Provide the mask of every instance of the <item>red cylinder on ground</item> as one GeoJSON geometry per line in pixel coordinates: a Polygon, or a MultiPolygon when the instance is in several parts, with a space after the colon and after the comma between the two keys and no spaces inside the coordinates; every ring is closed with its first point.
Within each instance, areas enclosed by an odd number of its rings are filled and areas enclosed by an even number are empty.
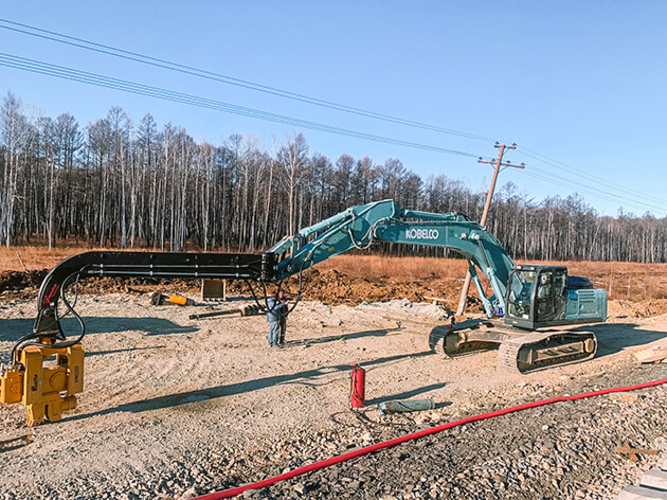
{"type": "Polygon", "coordinates": [[[365,370],[356,364],[352,365],[351,382],[351,388],[350,403],[352,408],[364,408],[365,392],[365,370]]]}

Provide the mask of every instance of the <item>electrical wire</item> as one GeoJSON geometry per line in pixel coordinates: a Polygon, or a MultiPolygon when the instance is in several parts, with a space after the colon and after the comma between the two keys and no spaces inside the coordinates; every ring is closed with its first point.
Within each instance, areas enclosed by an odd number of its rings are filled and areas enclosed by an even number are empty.
{"type": "Polygon", "coordinates": [[[0,53],[0,66],[9,67],[92,85],[146,96],[187,105],[235,114],[261,120],[296,126],[318,131],[365,140],[394,145],[465,157],[474,158],[478,156],[472,153],[366,133],[346,128],[332,126],[288,116],[236,105],[184,93],[169,90],[73,69],[4,53],[0,53]]]}
{"type": "Polygon", "coordinates": [[[520,147],[518,152],[524,155],[544,163],[569,172],[569,173],[578,177],[593,181],[611,188],[620,190],[625,193],[633,193],[643,199],[648,199],[660,203],[664,202],[663,198],[652,196],[644,192],[633,189],[621,184],[615,183],[607,179],[588,174],[584,171],[560,161],[556,160],[525,147],[520,147]]]}
{"type": "Polygon", "coordinates": [[[530,170],[523,170],[522,174],[526,175],[533,178],[564,187],[601,199],[645,209],[652,209],[658,211],[667,211],[667,206],[660,205],[615,194],[614,193],[580,183],[574,184],[568,180],[532,165],[530,170]]]}
{"type": "MultiPolygon", "coordinates": [[[[0,18],[0,28],[19,33],[164,69],[182,73],[310,104],[392,123],[488,142],[493,140],[487,137],[401,118],[332,102],[298,93],[256,83],[146,55],[79,38],[0,18]]],[[[591,187],[582,186],[544,172],[543,177],[527,174],[532,177],[565,187],[584,192],[598,198],[616,202],[625,202],[637,207],[665,210],[662,199],[632,189],[604,179],[600,179],[564,163],[522,146],[518,153],[563,170],[583,179],[592,180],[613,190],[622,190],[623,193],[641,197],[640,201],[591,187]],[[646,203],[648,199],[652,204],[646,203]]],[[[459,151],[452,150],[398,140],[300,120],[248,108],[237,107],[236,111],[229,109],[220,110],[260,119],[358,138],[465,156],[473,156],[459,151]]],[[[123,90],[147,95],[145,86],[138,86],[133,89],[116,87],[116,90],[123,90]]],[[[191,95],[169,92],[171,98],[150,96],[169,100],[180,99],[191,95]]],[[[224,103],[201,102],[201,107],[213,107],[221,105],[233,107],[224,103]]],[[[61,78],[76,79],[71,76],[50,74],[61,78]]],[[[183,104],[198,105],[191,102],[175,100],[183,104]]],[[[130,83],[117,80],[115,84],[130,83]]],[[[23,67],[16,69],[32,70],[23,67]]],[[[90,81],[82,83],[96,84],[90,81]]]]}
{"type": "MultiPolygon", "coordinates": [[[[662,199],[648,196],[643,193],[630,189],[626,189],[619,185],[582,172],[578,174],[577,170],[564,164],[572,173],[586,180],[592,180],[608,189],[603,189],[570,179],[539,167],[532,163],[528,164],[522,163],[526,168],[519,171],[530,177],[595,197],[616,203],[626,204],[640,208],[667,212],[667,207],[662,199]],[[609,190],[623,189],[623,195],[614,193],[609,190]]],[[[558,160],[542,160],[539,153],[531,154],[524,151],[518,151],[522,154],[560,169],[558,160]]],[[[496,159],[489,159],[489,163],[495,163],[496,159]]]]}
{"type": "Polygon", "coordinates": [[[265,93],[309,104],[383,121],[485,142],[494,142],[491,138],[479,135],[405,119],[356,107],[344,105],[294,92],[284,90],[197,68],[142,54],[113,47],[88,40],[71,36],[0,18],[0,28],[104,54],[172,71],[204,78],[218,82],[265,93]]]}

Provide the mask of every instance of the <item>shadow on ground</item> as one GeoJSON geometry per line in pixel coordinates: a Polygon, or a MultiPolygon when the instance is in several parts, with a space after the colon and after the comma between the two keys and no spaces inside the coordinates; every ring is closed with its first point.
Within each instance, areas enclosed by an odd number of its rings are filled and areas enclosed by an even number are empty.
{"type": "Polygon", "coordinates": [[[365,406],[370,406],[384,402],[395,400],[401,400],[410,399],[432,391],[438,390],[445,387],[446,383],[439,383],[431,385],[394,395],[380,397],[365,401],[365,406]]]}
{"type": "MultiPolygon", "coordinates": [[[[163,335],[193,333],[199,330],[198,326],[190,325],[183,326],[169,320],[160,318],[100,317],[84,317],[83,320],[86,326],[87,334],[112,333],[128,331],[138,331],[146,335],[163,335]]],[[[0,341],[15,341],[28,334],[33,332],[34,319],[1,319],[0,324],[0,341]]],[[[62,328],[66,334],[78,336],[80,332],[78,322],[72,318],[67,318],[61,321],[62,328]]]]}
{"type": "MultiPolygon", "coordinates": [[[[350,364],[340,364],[313,369],[291,374],[273,376],[227,385],[163,396],[124,404],[96,412],[69,417],[67,421],[83,419],[96,415],[101,415],[118,412],[129,412],[136,413],[179,406],[199,401],[247,393],[282,384],[296,384],[317,386],[331,381],[321,379],[327,375],[350,372],[350,364]]],[[[363,366],[368,367],[383,365],[409,359],[433,355],[430,350],[418,353],[392,356],[365,362],[363,366]]],[[[446,384],[437,384],[421,389],[416,389],[410,393],[418,394],[441,388],[446,384]]],[[[409,397],[403,395],[393,397],[409,397]]]]}
{"type": "Polygon", "coordinates": [[[140,348],[138,347],[125,349],[121,349],[102,351],[88,351],[83,355],[87,358],[88,357],[104,355],[109,355],[113,354],[140,351],[159,349],[163,349],[167,346],[161,345],[159,346],[144,347],[140,348]]]}
{"type": "Polygon", "coordinates": [[[346,340],[350,340],[371,337],[383,337],[393,333],[397,333],[403,329],[397,326],[397,328],[372,330],[351,333],[318,338],[289,341],[285,342],[287,346],[305,346],[307,347],[318,344],[346,340]]]}
{"type": "Polygon", "coordinates": [[[589,331],[595,333],[598,341],[598,346],[597,357],[607,356],[615,354],[627,348],[631,347],[644,345],[667,337],[667,332],[661,332],[648,330],[646,325],[641,325],[630,323],[618,323],[614,324],[606,323],[601,324],[587,325],[576,329],[575,331],[589,331]]]}

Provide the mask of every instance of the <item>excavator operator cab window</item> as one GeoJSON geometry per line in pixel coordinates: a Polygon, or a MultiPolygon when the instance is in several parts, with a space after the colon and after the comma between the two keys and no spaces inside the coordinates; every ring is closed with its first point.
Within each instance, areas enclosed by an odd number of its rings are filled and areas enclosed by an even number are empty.
{"type": "Polygon", "coordinates": [[[567,274],[566,269],[551,268],[544,270],[540,270],[538,279],[535,309],[535,316],[534,321],[542,322],[563,319],[566,307],[566,290],[567,274]]]}
{"type": "Polygon", "coordinates": [[[508,308],[508,315],[529,320],[532,302],[532,293],[537,273],[533,270],[528,270],[518,269],[512,272],[509,285],[508,308]]]}

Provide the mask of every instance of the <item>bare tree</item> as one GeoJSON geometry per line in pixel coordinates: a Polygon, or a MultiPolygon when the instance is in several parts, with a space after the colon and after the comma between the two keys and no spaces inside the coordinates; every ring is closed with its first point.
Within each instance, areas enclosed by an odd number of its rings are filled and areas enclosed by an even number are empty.
{"type": "Polygon", "coordinates": [[[308,161],[308,145],[303,135],[300,133],[288,140],[286,145],[281,148],[278,154],[278,161],[283,168],[284,174],[283,182],[286,188],[288,205],[288,234],[295,234],[297,190],[305,172],[308,161]]]}

